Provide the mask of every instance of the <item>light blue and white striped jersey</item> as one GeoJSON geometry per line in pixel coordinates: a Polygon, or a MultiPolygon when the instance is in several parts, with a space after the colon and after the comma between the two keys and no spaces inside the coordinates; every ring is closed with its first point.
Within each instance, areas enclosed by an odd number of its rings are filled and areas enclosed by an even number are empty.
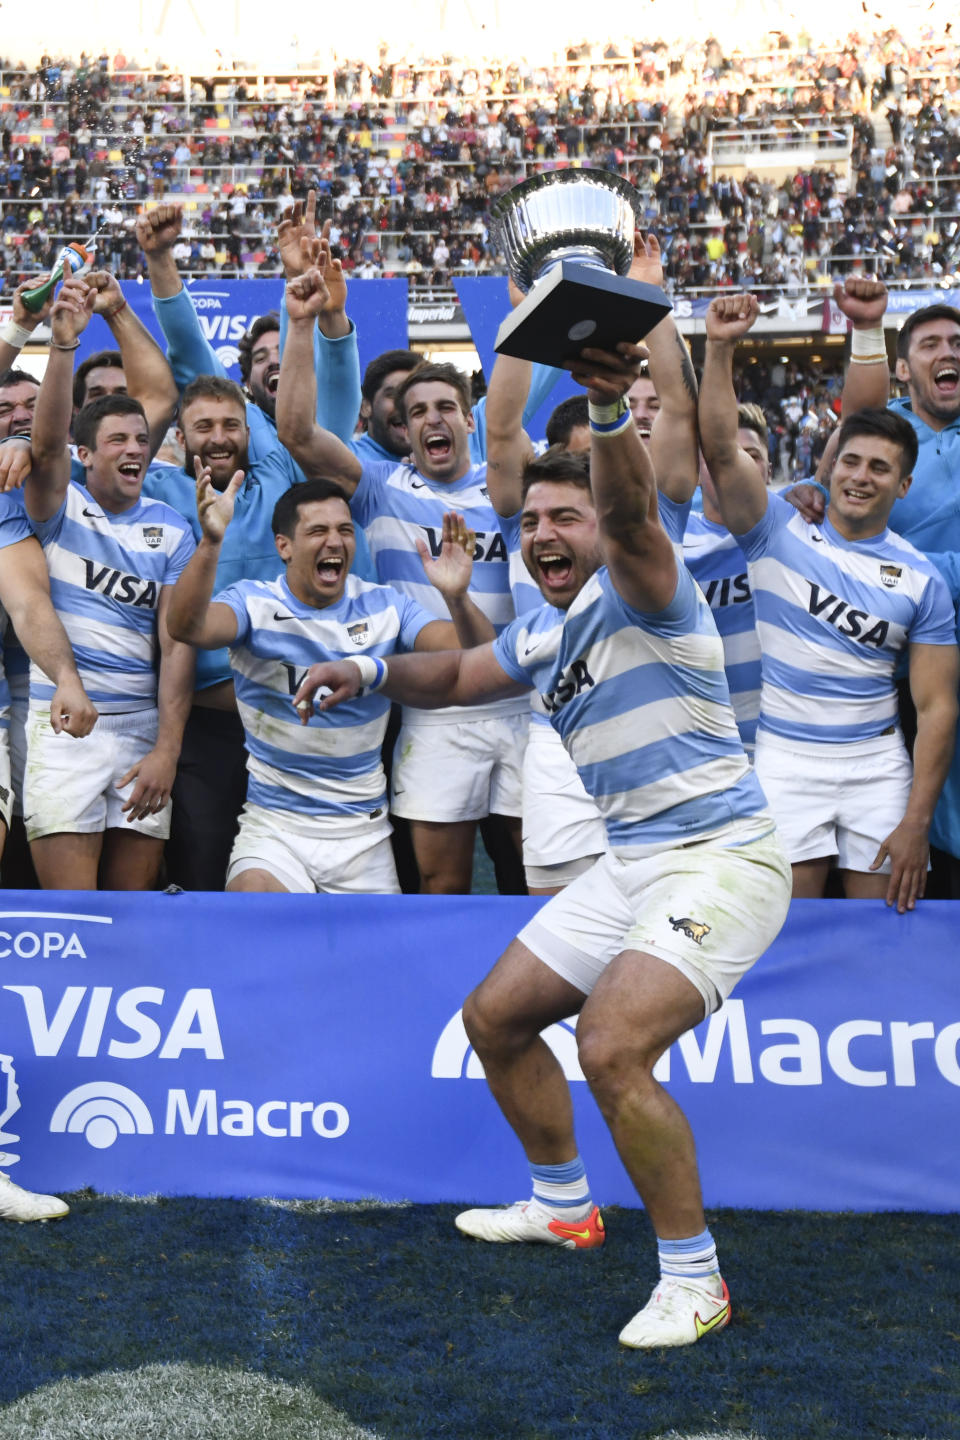
{"type": "MultiPolygon", "coordinates": [[[[518,512],[508,517],[500,517],[501,530],[507,547],[510,588],[517,617],[541,608],[546,608],[553,612],[557,623],[562,623],[563,611],[548,605],[526,566],[522,556],[521,545],[520,517],[522,512],[518,512]]],[[[550,720],[538,694],[535,690],[531,696],[531,723],[549,728],[550,720]]]]}
{"type": "Polygon", "coordinates": [[[540,590],[527,568],[522,555],[520,522],[522,511],[509,516],[498,518],[507,551],[509,584],[516,615],[520,616],[546,603],[540,590]]]}
{"type": "Polygon", "coordinates": [[[680,505],[661,495],[658,500],[661,520],[672,541],[681,544],[683,561],[698,584],[710,608],[723,644],[725,668],[731,701],[742,741],[748,754],[752,757],[760,708],[761,656],[755,613],[745,557],[736,538],[723,525],[710,522],[702,512],[693,512],[689,503],[680,505]]]}
{"type": "Polygon", "coordinates": [[[249,775],[248,800],[266,809],[296,812],[324,819],[341,834],[356,830],[387,813],[387,794],[380,753],[391,704],[381,693],[363,694],[330,711],[314,714],[304,728],[291,701],[307,669],[315,663],[369,656],[387,657],[399,651],[412,650],[419,633],[437,618],[391,587],[363,582],[350,574],[341,601],[322,610],[302,603],[293,596],[285,579],[239,581],[217,594],[214,602],[228,605],[237,617],[238,633],[229,651],[239,711],[245,730],[249,775]]]}
{"type": "MultiPolygon", "coordinates": [[[[485,464],[473,465],[461,479],[450,483],[428,480],[414,466],[364,460],[361,479],[350,503],[354,516],[364,528],[379,580],[408,596],[439,618],[449,619],[449,611],[441,595],[427,580],[415,542],[423,539],[434,556],[440,552],[443,514],[454,509],[464,515],[468,527],[476,533],[473,574],[469,594],[498,633],[516,617],[511,595],[508,555],[500,520],[488,498],[485,464]]],[[[473,718],[523,711],[524,700],[507,699],[476,707],[450,707],[436,711],[415,713],[426,720],[468,714],[473,718]]]]}
{"type": "MultiPolygon", "coordinates": [[[[21,490],[0,494],[0,551],[33,536],[33,530],[25,511],[21,490]]],[[[8,629],[8,618],[4,609],[0,606],[0,730],[9,730],[11,693],[5,666],[4,644],[8,629]]]]}
{"type": "MultiPolygon", "coordinates": [[[[157,612],[162,587],[174,584],[196,547],[187,521],[167,504],[144,497],[119,515],[104,511],[85,488],[70,481],[61,509],[47,522],[31,522],[47,556],[53,603],[73,647],[80,677],[87,694],[102,713],[124,713],[156,707],[158,669],[157,612]]],[[[31,665],[30,702],[49,702],[54,688],[36,665],[31,665]]]]}
{"type": "Polygon", "coordinates": [[[669,606],[654,615],[638,612],[622,601],[605,567],[592,576],[563,617],[548,606],[519,618],[495,641],[495,655],[508,675],[535,687],[604,820],[612,850],[634,857],[709,838],[735,822],[752,820],[758,837],[774,827],[761,789],[744,753],[733,715],[723,667],[723,649],[708,607],[689,574],[679,566],[677,590],[669,606]]]}
{"type": "Polygon", "coordinates": [[[789,503],[769,493],[764,519],[738,540],[748,562],[762,652],[762,690],[758,734],[767,732],[798,743],[868,745],[897,724],[898,710],[894,679],[897,662],[911,642],[938,645],[956,645],[954,608],[947,588],[936,567],[907,542],[889,530],[856,543],[842,538],[827,518],[820,525],[808,524],[789,503]]]}

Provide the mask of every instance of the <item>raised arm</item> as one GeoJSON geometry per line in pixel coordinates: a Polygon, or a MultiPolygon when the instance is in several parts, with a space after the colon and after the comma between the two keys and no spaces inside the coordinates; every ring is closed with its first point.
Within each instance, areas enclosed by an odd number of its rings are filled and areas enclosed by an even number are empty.
{"type": "MultiPolygon", "coordinates": [[[[313,339],[317,393],[316,422],[346,442],[352,438],[362,398],[359,355],[355,327],[346,314],[347,285],[340,261],[333,258],[329,243],[330,221],[325,221],[318,235],[316,224],[316,190],[310,189],[304,207],[298,201],[278,226],[277,243],[285,281],[293,280],[313,267],[316,253],[322,254],[328,299],[318,314],[313,339]]],[[[282,355],[286,347],[289,323],[286,307],[280,307],[280,350],[282,355]]]]}
{"type": "MultiPolygon", "coordinates": [[[[684,504],[692,498],[698,482],[697,385],[692,360],[672,317],[668,315],[645,337],[644,343],[649,355],[648,370],[661,406],[652,427],[649,444],[658,489],[676,504],[684,504]]],[[[635,235],[635,254],[629,277],[662,288],[663,274],[659,243],[653,234],[635,235]]]]}
{"type": "Polygon", "coordinates": [[[317,330],[330,341],[345,338],[353,327],[346,315],[347,285],[340,261],[332,256],[329,239],[331,221],[325,221],[319,234],[316,227],[316,190],[310,189],[304,208],[297,202],[278,226],[277,243],[285,281],[290,281],[304,274],[316,264],[321,254],[328,296],[317,314],[317,330]]]}
{"type": "Polygon", "coordinates": [[[881,320],[887,308],[888,296],[886,285],[872,277],[851,275],[834,288],[834,300],[853,325],[850,363],[846,371],[842,396],[842,417],[867,408],[884,408],[889,400],[890,374],[881,320]]]}
{"type": "Polygon", "coordinates": [[[64,281],[51,312],[51,346],[47,366],[37,399],[31,436],[32,468],[23,488],[27,512],[33,521],[43,522],[54,516],[63,503],[70,480],[70,453],[67,445],[72,415],[73,352],[79,347],[79,338],[89,321],[97,293],[82,277],[64,281]]]}
{"type": "Polygon", "coordinates": [[[104,318],[120,350],[128,393],[143,404],[149,428],[151,460],[159,448],[176,413],[178,404],[178,392],[173,373],[165,355],[127,302],[115,277],[105,271],[96,271],[87,276],[87,282],[97,292],[93,310],[104,318]]]}
{"type": "Polygon", "coordinates": [[[181,232],[183,215],[182,206],[163,204],[141,214],[136,222],[136,235],[145,256],[156,316],[167,343],[169,362],[179,391],[200,374],[226,375],[226,371],[203,332],[190,295],[184,286],[172,254],[181,232]]]}
{"type": "Polygon", "coordinates": [[[32,276],[14,289],[12,300],[12,318],[0,331],[0,373],[15,366],[21,350],[30,340],[36,327],[47,321],[53,301],[52,295],[40,310],[34,313],[27,309],[22,300],[23,293],[43,283],[45,276],[32,276]]]}
{"type": "MultiPolygon", "coordinates": [[[[528,403],[534,366],[528,361],[501,354],[494,363],[483,412],[485,431],[488,494],[497,515],[512,516],[521,509],[521,489],[523,466],[534,455],[534,448],[524,429],[524,414],[528,403]]],[[[510,278],[508,288],[511,306],[515,308],[526,297],[510,278]]]]}
{"type": "Polygon", "coordinates": [[[485,407],[487,462],[486,482],[491,503],[499,516],[512,516],[521,509],[521,489],[523,466],[534,454],[533,446],[523,427],[523,412],[529,390],[532,366],[530,362],[507,355],[498,355],[491,376],[485,407]]]}
{"type": "Polygon", "coordinates": [[[909,652],[909,677],[911,693],[917,712],[917,730],[913,760],[913,778],[905,814],[899,825],[884,840],[870,868],[877,869],[888,856],[892,864],[885,903],[897,906],[900,913],[912,909],[925,890],[929,849],[929,830],[936,804],[952,761],[958,713],[957,692],[960,664],[956,647],[913,643],[909,652]]]}
{"type": "Polygon", "coordinates": [[[50,706],[51,724],[55,733],[65,732],[78,738],[88,734],[96,721],[97,711],[83,689],[70,642],[51,602],[48,570],[42,548],[34,537],[28,537],[4,549],[0,577],[0,600],[24,649],[56,687],[50,706]]]}
{"type": "Polygon", "coordinates": [[[308,723],[312,705],[319,710],[331,709],[355,696],[366,686],[379,690],[399,703],[422,709],[440,708],[450,705],[471,705],[525,694],[528,687],[515,682],[498,663],[491,643],[478,648],[394,656],[388,662],[368,660],[369,664],[382,667],[384,673],[367,677],[361,664],[354,660],[321,663],[308,670],[293,700],[304,724],[308,723]],[[321,688],[330,691],[319,700],[314,699],[321,688]]]}
{"type": "Polygon", "coordinates": [[[317,400],[312,336],[316,317],[325,304],[328,293],[322,269],[316,266],[287,284],[285,301],[290,324],[281,364],[276,407],[277,430],[280,441],[308,475],[328,478],[340,484],[349,496],[355,490],[362,473],[361,462],[336,435],[317,424],[315,416],[317,400]]]}
{"type": "Polygon", "coordinates": [[[715,485],[724,522],[733,534],[744,534],[758,524],[766,512],[768,491],[753,459],[738,445],[738,411],[733,379],[733,361],[737,342],[752,326],[759,312],[756,297],[748,293],[714,298],[710,303],[706,317],[706,355],[699,396],[700,442],[709,471],[715,485]]]}
{"type": "Polygon", "coordinates": [[[222,493],[213,487],[210,467],[203,467],[198,456],[194,459],[197,484],[197,512],[202,534],[196,549],[172,588],[166,618],[167,628],[172,639],[205,649],[216,649],[232,644],[237,637],[237,619],[230,605],[212,602],[223,539],[234,512],[236,496],[244,481],[244,471],[237,470],[222,493]]]}
{"type": "Polygon", "coordinates": [[[591,435],[590,462],[591,487],[597,514],[600,548],[617,592],[630,607],[646,612],[658,612],[668,606],[676,591],[677,565],[672,545],[659,520],[655,477],[649,453],[636,431],[626,398],[647,354],[644,347],[623,342],[614,353],[587,349],[570,366],[573,378],[587,389],[591,435]]]}

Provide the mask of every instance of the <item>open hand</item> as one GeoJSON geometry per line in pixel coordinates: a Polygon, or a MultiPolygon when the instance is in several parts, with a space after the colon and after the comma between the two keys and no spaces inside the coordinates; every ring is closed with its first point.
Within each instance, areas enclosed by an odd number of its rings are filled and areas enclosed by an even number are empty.
{"type": "Polygon", "coordinates": [[[211,468],[203,466],[199,456],[194,456],[198,517],[204,537],[213,544],[221,544],[227,528],[233,516],[237,494],[245,479],[245,472],[241,469],[236,470],[224,490],[219,492],[213,485],[211,468]]]}
{"type": "Polygon", "coordinates": [[[476,539],[476,533],[469,529],[463,516],[455,512],[447,512],[443,514],[440,553],[435,558],[426,543],[420,537],[415,540],[424,570],[431,584],[444,596],[458,597],[466,594],[472,574],[474,550],[476,539]]]}
{"type": "Polygon", "coordinates": [[[662,287],[664,279],[659,241],[652,232],[643,232],[636,230],[634,237],[634,257],[628,274],[630,279],[655,286],[662,287]]]}

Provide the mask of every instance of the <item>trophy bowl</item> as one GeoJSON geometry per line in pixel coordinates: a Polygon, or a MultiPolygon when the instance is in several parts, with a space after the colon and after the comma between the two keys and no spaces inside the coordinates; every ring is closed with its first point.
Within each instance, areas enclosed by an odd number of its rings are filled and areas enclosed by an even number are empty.
{"type": "Polygon", "coordinates": [[[525,294],[563,258],[626,275],[633,259],[634,233],[640,222],[640,197],[631,184],[611,171],[567,169],[533,175],[498,199],[491,208],[494,233],[505,256],[511,277],[525,294]]]}
{"type": "Polygon", "coordinates": [[[527,297],[499,327],[496,351],[555,365],[588,346],[611,349],[621,340],[639,341],[672,309],[661,289],[627,278],[634,257],[634,236],[642,218],[640,195],[625,178],[605,170],[567,169],[535,174],[496,200],[491,211],[493,233],[505,257],[510,276],[527,297]]]}

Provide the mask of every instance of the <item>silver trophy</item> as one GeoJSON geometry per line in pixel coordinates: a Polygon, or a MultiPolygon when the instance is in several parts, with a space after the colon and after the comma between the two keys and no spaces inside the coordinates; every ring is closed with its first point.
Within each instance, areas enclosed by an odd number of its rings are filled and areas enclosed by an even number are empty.
{"type": "Polygon", "coordinates": [[[619,341],[639,341],[673,308],[661,288],[627,279],[634,253],[634,233],[641,218],[639,194],[629,182],[610,171],[587,169],[566,169],[533,175],[496,201],[491,210],[494,234],[505,256],[510,276],[527,297],[498,328],[496,351],[554,366],[585,348],[613,349],[619,341]]]}

